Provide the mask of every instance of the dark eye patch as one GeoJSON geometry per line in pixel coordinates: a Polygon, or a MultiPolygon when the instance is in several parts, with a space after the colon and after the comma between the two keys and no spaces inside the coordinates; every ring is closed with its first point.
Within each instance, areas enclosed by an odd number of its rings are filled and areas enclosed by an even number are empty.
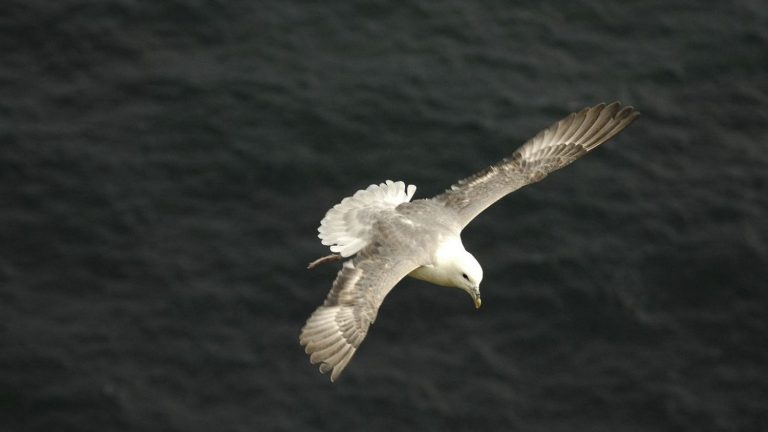
{"type": "Polygon", "coordinates": [[[469,280],[469,279],[466,273],[463,273],[462,276],[464,279],[469,280]]]}

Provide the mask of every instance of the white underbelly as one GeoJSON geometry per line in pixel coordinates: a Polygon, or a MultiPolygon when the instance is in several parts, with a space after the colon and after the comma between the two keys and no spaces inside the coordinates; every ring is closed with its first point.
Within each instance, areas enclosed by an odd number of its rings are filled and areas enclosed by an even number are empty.
{"type": "Polygon", "coordinates": [[[448,280],[444,271],[435,266],[422,266],[412,271],[408,276],[418,279],[426,281],[437,285],[446,286],[451,286],[448,280]]]}

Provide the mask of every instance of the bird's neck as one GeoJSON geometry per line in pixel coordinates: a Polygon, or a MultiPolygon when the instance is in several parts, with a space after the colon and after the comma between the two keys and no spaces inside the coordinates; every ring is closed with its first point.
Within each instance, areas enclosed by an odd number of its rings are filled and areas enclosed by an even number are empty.
{"type": "Polygon", "coordinates": [[[434,255],[432,264],[419,267],[410,273],[409,276],[432,283],[437,285],[450,287],[454,286],[453,277],[457,267],[456,263],[466,252],[460,238],[457,237],[446,240],[440,243],[434,255]]]}

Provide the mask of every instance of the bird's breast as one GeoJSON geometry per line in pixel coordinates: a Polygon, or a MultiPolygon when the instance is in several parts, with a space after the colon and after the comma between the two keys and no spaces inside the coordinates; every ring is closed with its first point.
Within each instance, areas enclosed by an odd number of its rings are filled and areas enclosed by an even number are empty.
{"type": "Polygon", "coordinates": [[[450,286],[452,285],[449,280],[445,271],[437,266],[429,265],[431,266],[421,266],[411,272],[408,276],[442,286],[450,286]]]}

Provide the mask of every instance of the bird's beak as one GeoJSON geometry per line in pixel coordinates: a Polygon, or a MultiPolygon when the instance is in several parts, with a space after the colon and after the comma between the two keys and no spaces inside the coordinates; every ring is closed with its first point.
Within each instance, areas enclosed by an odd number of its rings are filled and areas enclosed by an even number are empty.
{"type": "Polygon", "coordinates": [[[481,298],[479,287],[480,286],[474,286],[471,291],[470,293],[473,299],[476,309],[480,308],[482,303],[481,298]]]}

